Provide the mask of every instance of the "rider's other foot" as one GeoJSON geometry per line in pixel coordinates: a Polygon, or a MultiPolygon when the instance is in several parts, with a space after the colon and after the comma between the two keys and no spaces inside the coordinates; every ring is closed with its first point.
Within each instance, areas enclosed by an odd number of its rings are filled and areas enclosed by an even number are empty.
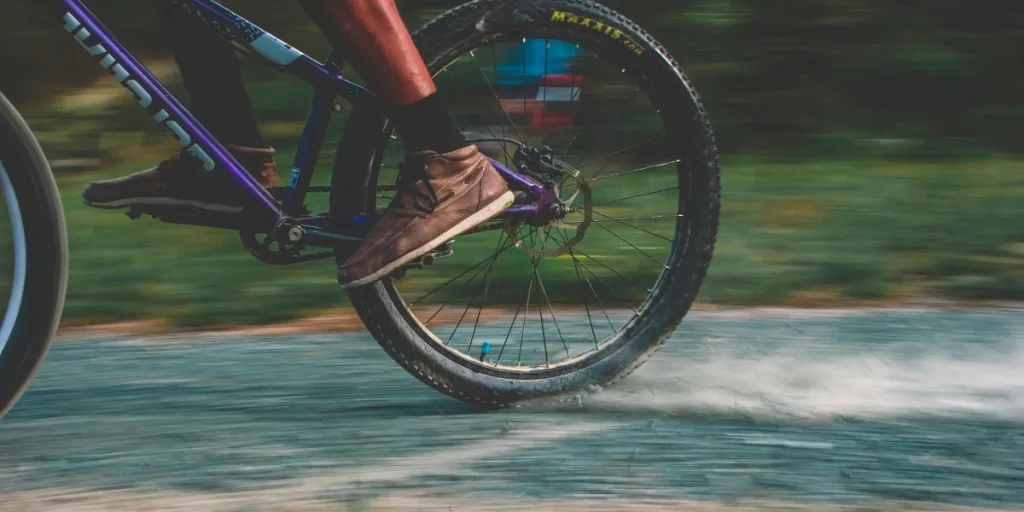
{"type": "MultiPolygon", "coordinates": [[[[243,189],[236,184],[227,173],[206,171],[198,160],[185,153],[169,158],[153,168],[120,178],[90,183],[83,192],[83,203],[93,207],[110,209],[150,205],[182,206],[217,212],[236,213],[241,211],[244,200],[243,189]]],[[[267,188],[276,187],[279,182],[273,147],[254,148],[225,145],[228,150],[251,175],[267,188]]]]}
{"type": "Polygon", "coordinates": [[[475,145],[444,154],[428,151],[409,154],[400,173],[398,192],[382,217],[372,229],[361,246],[339,269],[339,283],[345,288],[353,288],[375,282],[453,238],[500,214],[514,202],[515,196],[509,189],[504,179],[475,145]]]}

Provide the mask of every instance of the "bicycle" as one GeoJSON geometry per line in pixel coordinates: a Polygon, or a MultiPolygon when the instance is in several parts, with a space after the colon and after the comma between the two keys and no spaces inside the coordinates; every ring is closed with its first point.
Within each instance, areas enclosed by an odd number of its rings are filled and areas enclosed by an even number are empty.
{"type": "MultiPolygon", "coordinates": [[[[589,0],[476,0],[442,14],[415,32],[415,39],[442,92],[468,104],[452,108],[516,193],[516,202],[500,216],[403,267],[381,282],[348,291],[351,302],[366,328],[393,359],[418,379],[446,394],[481,406],[506,407],[528,399],[576,392],[613,383],[641,365],[677,329],[698,294],[714,252],[720,205],[719,167],[714,137],[700,100],[678,63],[647,33],[623,15],[589,0]],[[467,302],[452,299],[454,289],[476,288],[467,302]],[[632,249],[628,256],[609,255],[618,249],[632,249]],[[640,143],[621,143],[642,133],[640,143]],[[522,76],[507,76],[518,68],[522,59],[522,76]],[[539,271],[550,270],[547,287],[539,271]],[[592,86],[605,78],[613,85],[592,86]],[[474,263],[459,263],[463,253],[474,263]],[[535,61],[543,50],[543,68],[535,61]]],[[[48,0],[57,20],[170,133],[211,172],[228,172],[249,198],[242,214],[221,214],[158,206],[129,209],[132,220],[147,215],[164,222],[238,231],[244,247],[261,263],[282,266],[331,257],[343,262],[380,213],[397,176],[387,152],[399,143],[373,92],[343,77],[343,52],[336,46],[323,64],[212,0],[167,0],[239,50],[313,86],[315,93],[287,187],[264,190],[79,0],[48,0]],[[329,186],[310,185],[332,113],[343,110],[339,97],[352,106],[337,147],[329,186]],[[328,212],[312,213],[305,204],[309,193],[327,193],[328,212]]],[[[0,178],[13,248],[8,306],[0,330],[0,415],[5,414],[24,390],[49,347],[62,311],[67,269],[66,233],[58,190],[43,151],[16,109],[0,94],[0,178]]]]}

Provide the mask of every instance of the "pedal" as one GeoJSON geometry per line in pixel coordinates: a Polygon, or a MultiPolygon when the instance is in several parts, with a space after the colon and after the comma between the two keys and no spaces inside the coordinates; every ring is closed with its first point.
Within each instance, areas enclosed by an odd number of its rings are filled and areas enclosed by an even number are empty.
{"type": "Polygon", "coordinates": [[[391,278],[397,280],[403,279],[409,270],[421,270],[433,264],[439,258],[449,257],[454,253],[453,246],[453,241],[449,241],[441,246],[416,259],[397,269],[391,274],[391,278]]]}
{"type": "Polygon", "coordinates": [[[137,220],[145,215],[166,223],[225,229],[242,229],[246,226],[245,217],[242,213],[213,212],[189,207],[158,205],[141,205],[130,207],[126,214],[131,220],[137,220]]]}
{"type": "Polygon", "coordinates": [[[454,253],[453,246],[453,241],[450,241],[432,251],[428,254],[432,255],[435,259],[438,258],[449,257],[454,253]]]}

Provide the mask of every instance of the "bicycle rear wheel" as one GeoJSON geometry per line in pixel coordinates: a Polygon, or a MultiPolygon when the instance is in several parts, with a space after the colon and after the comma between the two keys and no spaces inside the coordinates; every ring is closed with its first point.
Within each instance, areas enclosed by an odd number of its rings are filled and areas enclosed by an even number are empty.
{"type": "Polygon", "coordinates": [[[67,253],[64,220],[57,188],[45,156],[24,120],[6,98],[0,93],[0,185],[3,205],[0,209],[0,303],[6,305],[0,326],[0,418],[12,407],[28,384],[48,349],[59,320],[65,294],[67,253]]]}
{"type": "MultiPolygon", "coordinates": [[[[355,307],[370,332],[396,361],[424,382],[449,395],[480,405],[502,407],[526,399],[576,391],[591,385],[607,385],[640,365],[679,325],[696,296],[711,259],[718,222],[720,185],[715,142],[701,104],[679,66],[649,35],[619,13],[587,0],[477,0],[444,14],[415,33],[418,46],[462,129],[490,156],[556,186],[567,213],[548,222],[492,224],[490,230],[459,236],[452,245],[454,252],[425,269],[349,292],[355,307]],[[541,170],[522,163],[536,150],[549,156],[553,164],[541,170]]],[[[391,137],[391,126],[373,113],[356,112],[341,146],[332,191],[332,212],[342,215],[358,204],[366,212],[386,206],[404,151],[391,137]]]]}

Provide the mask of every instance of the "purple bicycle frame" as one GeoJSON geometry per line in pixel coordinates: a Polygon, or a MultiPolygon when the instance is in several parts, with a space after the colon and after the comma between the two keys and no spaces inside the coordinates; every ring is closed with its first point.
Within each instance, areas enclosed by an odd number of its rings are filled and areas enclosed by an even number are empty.
{"type": "MultiPolygon", "coordinates": [[[[229,173],[243,188],[246,194],[277,226],[300,211],[333,108],[334,98],[340,96],[356,105],[369,105],[379,108],[377,96],[359,85],[345,79],[332,55],[325,66],[212,0],[162,0],[204,24],[210,31],[242,51],[301,79],[314,87],[317,93],[302,137],[283,202],[279,203],[196,119],[160,82],[153,74],[130,53],[80,0],[48,0],[68,32],[115,77],[158,122],[177,138],[184,150],[198,159],[208,171],[229,173]]],[[[529,204],[512,206],[502,216],[525,216],[538,213],[546,203],[555,200],[553,192],[534,180],[491,159],[495,166],[513,189],[528,192],[533,199],[529,204]]]]}

